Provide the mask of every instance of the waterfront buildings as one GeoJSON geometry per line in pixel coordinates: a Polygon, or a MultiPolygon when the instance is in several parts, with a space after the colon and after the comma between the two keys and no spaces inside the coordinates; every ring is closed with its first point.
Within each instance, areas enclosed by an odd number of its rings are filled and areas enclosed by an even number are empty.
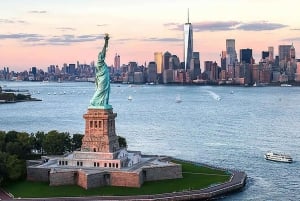
{"type": "MultiPolygon", "coordinates": [[[[216,61],[204,61],[201,69],[200,52],[193,51],[193,29],[189,17],[189,10],[188,17],[183,30],[184,57],[182,61],[176,54],[172,54],[170,49],[163,52],[159,50],[154,53],[154,60],[140,65],[136,61],[131,61],[126,64],[121,64],[120,55],[116,53],[114,57],[114,61],[113,65],[109,67],[110,71],[111,81],[114,82],[132,84],[136,83],[140,84],[144,83],[173,84],[233,84],[250,86],[255,83],[274,84],[298,82],[300,81],[299,70],[299,62],[296,57],[296,50],[293,44],[289,45],[278,45],[278,55],[275,55],[273,46],[269,46],[267,50],[262,51],[257,64],[253,57],[253,50],[247,47],[239,49],[239,61],[234,38],[226,39],[226,50],[221,52],[219,65],[216,61]]],[[[46,72],[35,67],[33,67],[28,71],[18,73],[11,71],[6,67],[0,71],[0,80],[52,81],[93,81],[95,76],[95,64],[93,61],[89,64],[80,64],[78,61],[70,64],[63,64],[63,67],[51,64],[46,72]]]]}
{"type": "MultiPolygon", "coordinates": [[[[289,83],[293,85],[300,85],[300,61],[296,57],[296,49],[293,44],[290,45],[278,45],[278,55],[274,55],[274,49],[271,45],[267,50],[262,51],[261,57],[258,63],[255,63],[252,54],[253,49],[247,48],[239,50],[239,54],[240,61],[236,60],[233,62],[230,55],[227,51],[222,51],[220,55],[220,63],[213,61],[204,61],[201,68],[200,56],[200,52],[193,52],[189,65],[190,69],[185,70],[185,63],[180,61],[179,57],[167,51],[165,53],[159,52],[154,52],[154,61],[151,61],[147,64],[140,65],[134,61],[122,65],[118,69],[118,65],[109,67],[112,82],[127,83],[131,84],[136,83],[140,84],[150,82],[161,84],[226,84],[246,85],[250,86],[256,83],[272,84],[289,83]]],[[[34,66],[27,71],[21,72],[15,72],[6,67],[0,70],[0,80],[48,81],[94,81],[95,71],[94,61],[90,65],[77,62],[68,64],[64,63],[62,67],[55,65],[49,65],[48,70],[44,71],[34,66]]],[[[234,39],[226,39],[226,49],[235,55],[234,39]]],[[[115,58],[120,58],[117,54],[115,58]]]]}

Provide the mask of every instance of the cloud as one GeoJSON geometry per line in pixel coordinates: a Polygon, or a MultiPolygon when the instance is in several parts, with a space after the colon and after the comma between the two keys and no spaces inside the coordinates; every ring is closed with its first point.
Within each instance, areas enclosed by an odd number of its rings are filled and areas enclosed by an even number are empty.
{"type": "Polygon", "coordinates": [[[295,37],[291,38],[286,38],[281,41],[284,41],[292,42],[296,41],[300,41],[300,37],[295,37]]]}
{"type": "Polygon", "coordinates": [[[241,22],[233,21],[228,21],[224,22],[218,21],[214,21],[216,22],[205,22],[197,23],[193,24],[193,28],[196,32],[207,31],[225,31],[234,30],[240,23],[241,22]]]}
{"type": "Polygon", "coordinates": [[[257,31],[274,30],[279,29],[287,27],[287,25],[276,23],[271,23],[263,21],[261,22],[243,23],[238,26],[237,28],[238,30],[251,31],[257,31]]]}
{"type": "Polygon", "coordinates": [[[22,33],[18,33],[16,34],[0,34],[0,39],[23,39],[25,40],[29,38],[38,38],[43,36],[36,34],[28,34],[22,33]]]}
{"type": "Polygon", "coordinates": [[[140,39],[134,38],[122,38],[114,40],[116,41],[124,43],[123,42],[133,41],[137,41],[152,42],[182,42],[182,39],[180,38],[163,38],[151,37],[149,38],[144,38],[140,39]]]}
{"type": "Polygon", "coordinates": [[[97,24],[98,27],[107,26],[109,25],[107,24],[97,24]]]}
{"type": "Polygon", "coordinates": [[[26,38],[25,38],[21,41],[26,42],[37,42],[44,41],[43,37],[28,37],[26,38]]]}
{"type": "Polygon", "coordinates": [[[13,39],[20,40],[31,45],[39,46],[40,45],[70,45],[73,43],[89,42],[94,41],[101,39],[105,36],[101,34],[97,35],[92,35],[94,34],[88,35],[78,35],[78,36],[70,34],[61,35],[53,36],[45,36],[37,34],[19,33],[15,34],[0,34],[0,40],[13,39]]]}
{"type": "Polygon", "coordinates": [[[182,42],[182,39],[180,38],[157,38],[154,37],[150,38],[142,39],[143,41],[147,41],[154,42],[152,41],[157,42],[157,41],[160,42],[180,42],[178,41],[182,42]]]}
{"type": "Polygon", "coordinates": [[[18,20],[4,19],[0,19],[0,23],[7,24],[16,24],[14,23],[26,24],[27,22],[23,20],[18,20]]]}
{"type": "Polygon", "coordinates": [[[293,29],[289,29],[295,31],[300,31],[300,28],[291,28],[293,29]]]}
{"type": "Polygon", "coordinates": [[[47,39],[46,42],[50,43],[48,44],[60,45],[58,44],[64,45],[73,43],[86,42],[97,41],[95,40],[103,39],[104,35],[81,35],[77,36],[73,35],[68,34],[70,35],[54,36],[52,37],[47,39]]]}
{"type": "Polygon", "coordinates": [[[38,14],[44,14],[48,12],[44,10],[32,10],[30,11],[29,12],[29,13],[38,14]]]}
{"type": "MultiPolygon", "coordinates": [[[[253,31],[259,31],[274,30],[283,28],[288,27],[287,25],[276,23],[272,23],[264,21],[256,22],[249,22],[229,21],[206,21],[204,22],[192,23],[193,31],[195,32],[212,31],[210,32],[219,31],[230,31],[234,30],[253,31]]],[[[175,23],[167,23],[163,25],[168,28],[170,30],[182,31],[183,29],[183,24],[175,23]]]]}
{"type": "Polygon", "coordinates": [[[165,23],[164,26],[168,26],[166,27],[171,26],[178,26],[180,24],[176,23],[165,23]]]}
{"type": "Polygon", "coordinates": [[[116,41],[123,42],[136,40],[137,39],[129,38],[121,38],[119,39],[114,40],[116,41]]]}
{"type": "Polygon", "coordinates": [[[63,31],[74,31],[77,29],[70,27],[59,27],[55,29],[57,29],[63,31]]]}

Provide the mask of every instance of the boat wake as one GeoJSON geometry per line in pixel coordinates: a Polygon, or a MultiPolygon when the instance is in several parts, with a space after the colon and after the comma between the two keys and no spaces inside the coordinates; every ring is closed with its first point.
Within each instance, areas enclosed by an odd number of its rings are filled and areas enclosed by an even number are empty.
{"type": "Polygon", "coordinates": [[[206,91],[214,100],[219,101],[221,100],[221,97],[219,95],[212,91],[206,91]]]}

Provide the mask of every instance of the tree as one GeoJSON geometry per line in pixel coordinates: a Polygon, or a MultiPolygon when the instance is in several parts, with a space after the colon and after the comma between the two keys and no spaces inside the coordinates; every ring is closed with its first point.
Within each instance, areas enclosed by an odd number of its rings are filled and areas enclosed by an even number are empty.
{"type": "Polygon", "coordinates": [[[19,144],[22,150],[22,152],[18,154],[16,154],[20,157],[18,158],[25,159],[29,159],[26,157],[30,156],[32,147],[30,137],[28,133],[24,132],[19,132],[17,136],[17,141],[19,144]]]}
{"type": "Polygon", "coordinates": [[[8,174],[8,178],[11,180],[16,180],[20,179],[24,177],[26,173],[26,168],[25,161],[23,160],[17,159],[19,158],[15,155],[8,155],[6,163],[7,172],[8,174]]]}
{"type": "Polygon", "coordinates": [[[30,95],[18,94],[16,96],[17,101],[18,100],[29,100],[30,99],[30,95]]]}
{"type": "Polygon", "coordinates": [[[22,153],[23,151],[21,146],[19,142],[9,142],[7,143],[6,144],[6,153],[13,155],[19,155],[17,156],[23,155],[22,153]]]}
{"type": "Polygon", "coordinates": [[[14,131],[8,131],[5,136],[5,141],[6,143],[10,142],[14,142],[18,140],[17,139],[18,132],[14,131]]]}
{"type": "Polygon", "coordinates": [[[74,151],[72,150],[76,150],[80,148],[81,148],[83,135],[81,134],[73,134],[72,141],[71,139],[72,149],[70,150],[74,151]]]}
{"type": "Polygon", "coordinates": [[[0,131],[0,152],[3,151],[1,152],[5,151],[5,138],[6,134],[5,131],[0,131]]]}
{"type": "Polygon", "coordinates": [[[54,155],[59,155],[63,154],[67,151],[70,151],[71,149],[71,141],[69,133],[59,133],[59,132],[55,130],[51,130],[53,131],[50,131],[46,134],[44,139],[43,140],[42,146],[44,150],[47,154],[54,155]]]}
{"type": "Polygon", "coordinates": [[[118,137],[119,146],[123,148],[127,148],[127,145],[126,138],[119,136],[118,137]]]}
{"type": "Polygon", "coordinates": [[[24,159],[26,159],[31,153],[31,147],[29,134],[24,132],[9,131],[6,135],[6,142],[5,151],[10,154],[16,154],[19,158],[24,159]]]}
{"type": "Polygon", "coordinates": [[[38,132],[33,135],[32,136],[32,145],[33,149],[42,154],[43,154],[43,142],[45,138],[45,133],[43,132],[38,131],[38,132]]]}
{"type": "Polygon", "coordinates": [[[7,153],[1,152],[0,153],[0,185],[1,185],[7,181],[10,180],[16,180],[20,179],[24,177],[26,172],[26,168],[25,161],[23,160],[17,159],[19,158],[15,155],[11,155],[7,153]]]}
{"type": "Polygon", "coordinates": [[[0,186],[4,183],[7,177],[7,173],[6,162],[7,154],[0,151],[0,186]]]}

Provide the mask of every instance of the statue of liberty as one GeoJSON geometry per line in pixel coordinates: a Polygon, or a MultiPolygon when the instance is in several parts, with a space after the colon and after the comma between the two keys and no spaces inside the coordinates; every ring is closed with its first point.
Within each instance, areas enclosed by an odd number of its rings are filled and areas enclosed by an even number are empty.
{"type": "Polygon", "coordinates": [[[98,59],[96,67],[96,74],[95,83],[96,89],[94,94],[90,102],[90,104],[89,108],[112,109],[111,108],[113,107],[109,104],[110,84],[110,80],[109,71],[107,66],[105,62],[106,52],[108,45],[109,35],[107,34],[106,33],[104,38],[105,42],[102,50],[98,55],[98,59]]]}

